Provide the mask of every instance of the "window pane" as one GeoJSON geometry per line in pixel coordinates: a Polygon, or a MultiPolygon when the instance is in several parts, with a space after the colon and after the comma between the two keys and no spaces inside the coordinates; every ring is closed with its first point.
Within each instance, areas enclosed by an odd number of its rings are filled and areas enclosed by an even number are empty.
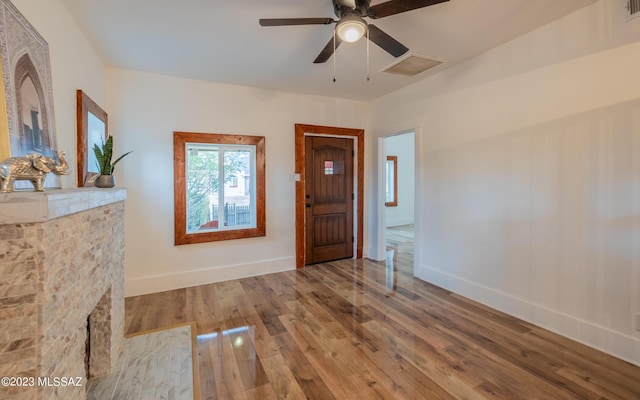
{"type": "Polygon", "coordinates": [[[187,218],[187,232],[193,232],[205,230],[214,230],[219,228],[219,151],[218,147],[214,146],[187,144],[186,188],[187,218]]]}
{"type": "Polygon", "coordinates": [[[240,227],[255,226],[255,206],[252,198],[254,182],[252,178],[252,150],[245,147],[224,150],[224,175],[225,179],[223,202],[225,227],[240,227]]]}
{"type": "Polygon", "coordinates": [[[333,175],[334,170],[333,172],[334,166],[333,161],[324,161],[324,170],[325,175],[333,175]]]}

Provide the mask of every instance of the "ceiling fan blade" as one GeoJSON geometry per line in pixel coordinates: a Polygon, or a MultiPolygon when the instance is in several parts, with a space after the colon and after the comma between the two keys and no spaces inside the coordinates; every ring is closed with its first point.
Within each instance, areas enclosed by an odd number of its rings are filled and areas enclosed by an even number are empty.
{"type": "Polygon", "coordinates": [[[326,25],[331,24],[335,22],[332,18],[282,18],[278,19],[260,19],[258,23],[262,26],[281,26],[304,25],[326,25]]]}
{"type": "Polygon", "coordinates": [[[377,45],[395,57],[398,57],[406,53],[409,49],[389,35],[375,26],[376,25],[368,24],[369,32],[369,39],[377,45]]]}
{"type": "Polygon", "coordinates": [[[314,63],[324,63],[333,55],[334,51],[334,37],[335,37],[335,50],[339,47],[342,41],[336,34],[330,40],[317,57],[314,61],[314,63]]]}
{"type": "Polygon", "coordinates": [[[367,16],[373,19],[381,18],[429,6],[449,1],[450,0],[391,0],[386,2],[369,7],[367,16]]]}

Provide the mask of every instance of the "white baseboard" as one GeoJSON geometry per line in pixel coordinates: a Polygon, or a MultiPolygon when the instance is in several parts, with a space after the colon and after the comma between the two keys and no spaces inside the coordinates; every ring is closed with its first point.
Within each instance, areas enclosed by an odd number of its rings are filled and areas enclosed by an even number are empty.
{"type": "Polygon", "coordinates": [[[156,275],[129,279],[125,278],[125,297],[133,296],[164,291],[193,286],[261,275],[278,272],[286,271],[295,269],[295,257],[288,257],[286,258],[264,261],[248,264],[234,265],[196,270],[170,274],[156,275]]]}
{"type": "Polygon", "coordinates": [[[404,217],[406,218],[388,218],[386,222],[386,227],[391,227],[409,225],[414,224],[414,218],[408,217],[404,217]]]}
{"type": "Polygon", "coordinates": [[[633,337],[567,314],[545,307],[497,290],[423,265],[416,273],[416,277],[428,282],[486,305],[541,327],[634,364],[640,366],[640,337],[633,337]]]}

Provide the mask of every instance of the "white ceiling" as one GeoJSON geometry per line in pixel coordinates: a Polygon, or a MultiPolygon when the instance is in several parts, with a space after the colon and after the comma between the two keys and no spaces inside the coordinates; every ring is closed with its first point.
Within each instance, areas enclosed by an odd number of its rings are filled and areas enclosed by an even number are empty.
{"type": "MultiPolygon", "coordinates": [[[[370,82],[366,81],[366,47],[364,39],[354,44],[343,43],[337,51],[336,68],[337,83],[333,83],[333,56],[326,64],[313,64],[314,59],[331,38],[334,25],[260,27],[258,18],[334,17],[332,0],[62,0],[108,66],[210,81],[323,96],[362,100],[371,100],[456,64],[594,2],[596,0],[456,0],[376,20],[376,25],[409,48],[413,52],[445,59],[443,64],[412,79],[378,72],[397,60],[374,44],[370,48],[370,82]]],[[[372,0],[372,5],[384,2],[372,0]]]]}

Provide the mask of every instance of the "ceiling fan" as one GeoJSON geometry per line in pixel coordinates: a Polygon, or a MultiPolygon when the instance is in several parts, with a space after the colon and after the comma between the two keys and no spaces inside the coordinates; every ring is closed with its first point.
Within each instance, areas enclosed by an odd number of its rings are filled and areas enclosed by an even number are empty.
{"type": "Polygon", "coordinates": [[[334,6],[335,14],[339,19],[337,21],[332,18],[295,18],[259,19],[260,26],[320,25],[336,24],[334,37],[330,40],[314,61],[314,63],[323,63],[327,61],[342,42],[356,42],[365,35],[374,43],[395,57],[405,54],[409,49],[373,24],[367,24],[364,18],[377,19],[449,1],[450,0],[393,0],[370,6],[371,0],[332,0],[334,6]]]}

